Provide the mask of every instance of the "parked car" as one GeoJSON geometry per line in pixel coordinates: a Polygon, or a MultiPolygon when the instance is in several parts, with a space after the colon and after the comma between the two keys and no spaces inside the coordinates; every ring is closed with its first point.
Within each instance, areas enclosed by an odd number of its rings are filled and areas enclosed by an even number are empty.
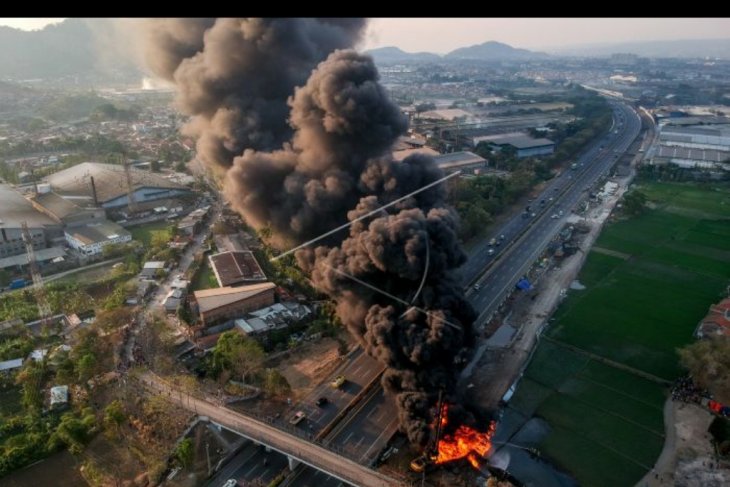
{"type": "Polygon", "coordinates": [[[299,424],[302,421],[306,418],[306,414],[302,411],[297,411],[294,415],[289,421],[290,424],[295,425],[299,424]]]}
{"type": "Polygon", "coordinates": [[[339,375],[331,382],[331,386],[336,389],[341,387],[345,384],[346,379],[344,375],[339,375]]]}

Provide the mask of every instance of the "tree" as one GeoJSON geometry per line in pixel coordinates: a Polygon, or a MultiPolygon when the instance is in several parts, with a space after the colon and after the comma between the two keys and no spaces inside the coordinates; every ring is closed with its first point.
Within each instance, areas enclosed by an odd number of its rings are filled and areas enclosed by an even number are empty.
{"type": "Polygon", "coordinates": [[[33,414],[39,413],[43,405],[43,399],[42,388],[45,372],[44,364],[29,360],[16,377],[16,383],[22,386],[22,403],[26,411],[33,414]]]}
{"type": "Polygon", "coordinates": [[[709,390],[714,394],[718,401],[726,403],[730,402],[730,336],[717,336],[707,339],[703,339],[683,348],[678,351],[682,365],[687,368],[695,383],[709,390]]]}
{"type": "Polygon", "coordinates": [[[127,417],[124,410],[123,406],[119,400],[115,400],[109,403],[105,409],[104,421],[107,426],[117,429],[123,424],[127,417]]]}
{"type": "Polygon", "coordinates": [[[291,391],[291,387],[287,380],[278,370],[272,368],[268,368],[265,370],[264,381],[264,390],[271,395],[282,395],[291,391]]]}
{"type": "Polygon", "coordinates": [[[150,162],[150,171],[153,172],[157,173],[160,172],[160,161],[156,160],[154,160],[150,162]]]}
{"type": "Polygon", "coordinates": [[[221,335],[213,351],[212,358],[212,366],[215,373],[218,374],[224,370],[228,370],[240,377],[244,383],[247,375],[259,369],[263,361],[265,354],[260,344],[255,340],[251,338],[234,331],[227,331],[221,335]]]}
{"type": "Polygon", "coordinates": [[[624,209],[628,215],[637,215],[641,213],[645,207],[647,200],[647,196],[643,193],[637,190],[635,190],[630,192],[624,196],[623,205],[624,209]]]}
{"type": "Polygon", "coordinates": [[[192,465],[194,457],[193,441],[189,438],[185,438],[179,443],[175,449],[174,454],[175,458],[179,461],[183,468],[187,468],[192,465]]]}
{"type": "Polygon", "coordinates": [[[83,383],[89,380],[94,374],[95,369],[97,361],[96,357],[91,351],[82,356],[78,361],[76,367],[79,381],[83,383]]]}

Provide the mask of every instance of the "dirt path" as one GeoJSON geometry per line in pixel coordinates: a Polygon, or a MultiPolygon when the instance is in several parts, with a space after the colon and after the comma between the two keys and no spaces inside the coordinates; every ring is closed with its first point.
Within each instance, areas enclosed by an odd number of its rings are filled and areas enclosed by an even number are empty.
{"type": "Polygon", "coordinates": [[[709,411],[699,405],[676,402],[668,398],[664,408],[664,419],[666,431],[664,447],[653,468],[637,483],[635,487],[662,487],[674,485],[692,487],[717,487],[730,485],[730,470],[726,464],[718,468],[709,434],[707,430],[714,417],[709,411]]]}
{"type": "Polygon", "coordinates": [[[592,250],[603,254],[620,258],[624,260],[627,260],[631,258],[631,255],[621,252],[601,247],[595,245],[592,250]]]}

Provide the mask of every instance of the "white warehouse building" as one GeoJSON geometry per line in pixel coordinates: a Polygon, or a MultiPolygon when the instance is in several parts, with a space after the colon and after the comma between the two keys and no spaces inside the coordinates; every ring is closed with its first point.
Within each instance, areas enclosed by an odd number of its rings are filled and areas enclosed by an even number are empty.
{"type": "Polygon", "coordinates": [[[132,237],[131,233],[119,225],[104,219],[104,221],[92,223],[82,226],[65,229],[65,237],[68,244],[80,253],[89,256],[96,255],[102,252],[104,247],[108,245],[125,243],[131,241],[132,237]]]}

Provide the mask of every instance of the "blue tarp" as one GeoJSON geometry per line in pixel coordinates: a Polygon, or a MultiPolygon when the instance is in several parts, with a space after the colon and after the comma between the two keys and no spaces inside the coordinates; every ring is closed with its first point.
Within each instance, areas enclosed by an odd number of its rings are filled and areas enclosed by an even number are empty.
{"type": "Polygon", "coordinates": [[[516,285],[517,288],[521,290],[528,290],[532,288],[531,284],[530,283],[527,279],[528,278],[522,278],[516,285]]]}

